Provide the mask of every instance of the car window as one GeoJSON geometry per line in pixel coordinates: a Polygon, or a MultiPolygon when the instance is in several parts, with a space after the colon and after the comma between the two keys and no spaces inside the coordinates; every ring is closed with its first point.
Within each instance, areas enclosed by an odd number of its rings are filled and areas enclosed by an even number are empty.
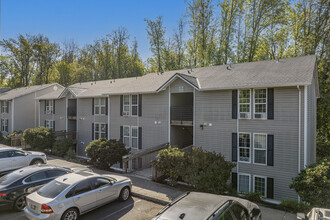
{"type": "Polygon", "coordinates": [[[233,220],[232,214],[231,214],[230,210],[226,210],[220,217],[215,220],[233,220]]]}
{"type": "Polygon", "coordinates": [[[20,174],[16,172],[12,172],[10,173],[9,173],[1,177],[0,178],[0,185],[8,185],[13,183],[23,177],[20,174]]]}
{"type": "Polygon", "coordinates": [[[106,185],[110,185],[111,184],[110,180],[103,178],[96,178],[92,180],[92,184],[95,189],[99,188],[106,185]]]}
{"type": "Polygon", "coordinates": [[[90,183],[90,181],[88,180],[86,180],[78,184],[75,188],[74,194],[77,195],[90,191],[92,189],[90,183]]]}
{"type": "Polygon", "coordinates": [[[17,150],[16,150],[12,152],[12,157],[16,157],[25,156],[25,152],[17,150]]]}
{"type": "Polygon", "coordinates": [[[7,158],[9,157],[8,151],[1,151],[0,154],[0,159],[7,158]]]}
{"type": "Polygon", "coordinates": [[[52,178],[56,177],[61,176],[67,173],[66,171],[62,170],[48,170],[47,172],[46,170],[47,176],[48,178],[52,178]]]}
{"type": "Polygon", "coordinates": [[[244,207],[239,204],[235,203],[237,204],[235,204],[231,207],[230,208],[230,209],[236,218],[236,219],[247,220],[248,218],[248,212],[244,207]]]}
{"type": "Polygon", "coordinates": [[[58,195],[68,187],[70,186],[69,184],[65,184],[57,181],[55,180],[52,181],[40,188],[37,192],[38,195],[48,198],[54,198],[58,195]]]}
{"type": "Polygon", "coordinates": [[[34,182],[43,180],[49,178],[46,176],[46,172],[44,171],[40,172],[39,172],[35,174],[34,174],[27,178],[25,180],[26,183],[34,182]]]}

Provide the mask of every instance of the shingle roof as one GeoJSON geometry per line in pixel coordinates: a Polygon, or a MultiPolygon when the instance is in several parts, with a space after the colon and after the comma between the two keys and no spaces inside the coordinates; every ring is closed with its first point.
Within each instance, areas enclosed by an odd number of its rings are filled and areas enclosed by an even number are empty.
{"type": "Polygon", "coordinates": [[[65,88],[61,87],[58,88],[58,89],[44,95],[37,97],[36,100],[43,100],[58,99],[65,88]]]}
{"type": "Polygon", "coordinates": [[[54,85],[58,85],[59,87],[59,84],[55,83],[51,83],[53,84],[35,85],[37,86],[24,87],[13,89],[11,90],[0,94],[0,100],[9,100],[25,95],[29,94],[54,85]]]}

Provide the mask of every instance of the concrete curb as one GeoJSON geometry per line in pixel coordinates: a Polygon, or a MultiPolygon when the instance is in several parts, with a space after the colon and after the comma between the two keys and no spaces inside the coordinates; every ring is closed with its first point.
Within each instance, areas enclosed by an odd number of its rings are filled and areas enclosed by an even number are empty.
{"type": "Polygon", "coordinates": [[[149,196],[139,193],[132,191],[131,194],[132,196],[145,200],[159,204],[164,206],[168,204],[170,202],[168,201],[167,201],[153,197],[149,196]]]}

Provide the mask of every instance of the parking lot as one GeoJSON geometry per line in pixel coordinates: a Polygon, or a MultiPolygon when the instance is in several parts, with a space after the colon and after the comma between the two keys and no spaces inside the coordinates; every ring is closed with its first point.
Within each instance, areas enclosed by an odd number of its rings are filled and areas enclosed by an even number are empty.
{"type": "MultiPolygon", "coordinates": [[[[92,219],[99,220],[107,220],[105,219],[114,220],[118,219],[129,220],[133,219],[136,220],[140,220],[151,219],[163,206],[144,200],[135,197],[131,197],[128,201],[124,202],[116,201],[108,204],[92,211],[81,216],[80,220],[88,220],[92,219]]],[[[23,212],[5,211],[0,211],[0,219],[13,220],[27,220],[23,212]]]]}

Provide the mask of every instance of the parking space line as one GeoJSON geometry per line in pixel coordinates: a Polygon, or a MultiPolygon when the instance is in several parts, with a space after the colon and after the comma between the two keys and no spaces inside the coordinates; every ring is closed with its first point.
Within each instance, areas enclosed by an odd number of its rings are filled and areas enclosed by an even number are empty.
{"type": "Polygon", "coordinates": [[[102,218],[102,220],[106,219],[111,216],[119,212],[123,211],[123,210],[128,208],[136,203],[140,202],[142,200],[137,200],[137,201],[122,208],[106,216],[102,218]]]}

